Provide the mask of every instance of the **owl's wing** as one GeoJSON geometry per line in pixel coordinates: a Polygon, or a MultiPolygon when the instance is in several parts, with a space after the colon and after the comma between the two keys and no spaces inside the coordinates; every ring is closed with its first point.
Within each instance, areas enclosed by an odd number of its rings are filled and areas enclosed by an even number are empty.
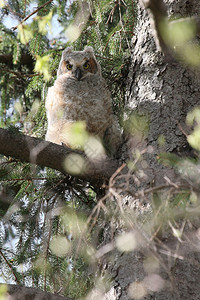
{"type": "Polygon", "coordinates": [[[104,136],[103,140],[106,151],[109,155],[114,156],[116,155],[122,143],[122,135],[120,127],[117,120],[114,115],[112,126],[108,127],[107,129],[104,136]]]}
{"type": "Polygon", "coordinates": [[[54,86],[53,86],[49,88],[47,94],[45,105],[46,111],[47,109],[47,114],[52,110],[54,101],[55,98],[53,97],[55,96],[54,93],[54,86]]]}

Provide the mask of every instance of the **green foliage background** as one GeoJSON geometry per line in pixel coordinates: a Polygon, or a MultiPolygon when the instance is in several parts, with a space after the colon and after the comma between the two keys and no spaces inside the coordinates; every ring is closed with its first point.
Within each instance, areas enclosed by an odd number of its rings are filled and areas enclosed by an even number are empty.
{"type": "MultiPolygon", "coordinates": [[[[107,81],[113,97],[113,106],[116,113],[120,116],[124,105],[124,96],[130,56],[130,45],[136,20],[135,0],[113,1],[108,0],[72,1],[62,0],[45,2],[46,0],[37,1],[17,0],[4,0],[0,2],[1,7],[0,12],[0,127],[22,132],[32,136],[44,138],[47,126],[46,115],[44,106],[47,89],[53,84],[61,55],[64,48],[72,45],[75,50],[82,50],[86,45],[92,46],[101,65],[103,75],[107,81]],[[89,5],[90,13],[86,20],[79,38],[72,43],[66,38],[65,31],[74,21],[83,4],[89,5]],[[56,20],[61,32],[60,37],[50,39],[47,33],[54,30],[51,26],[51,16],[56,20]],[[9,21],[10,17],[17,21],[18,27],[12,29],[9,21]],[[22,20],[36,10],[37,11],[24,22],[22,20]],[[44,5],[40,10],[35,8],[44,5]]],[[[92,250],[95,245],[91,235],[88,236],[75,230],[69,252],[59,256],[50,248],[52,236],[62,237],[70,243],[72,229],[90,214],[96,202],[96,196],[93,186],[70,177],[66,177],[53,170],[40,168],[0,156],[0,176],[1,180],[0,195],[1,228],[0,233],[0,254],[1,276],[6,282],[10,281],[43,288],[52,292],[57,292],[61,290],[61,294],[74,297],[85,295],[92,284],[93,276],[88,268],[91,257],[88,253],[93,253],[92,250]],[[85,236],[81,245],[82,251],[75,251],[81,235],[85,236]],[[71,214],[76,219],[76,224],[69,227],[71,214]],[[67,220],[64,225],[60,215],[64,215],[67,220]]],[[[98,236],[98,228],[93,228],[92,235],[98,236]]]]}

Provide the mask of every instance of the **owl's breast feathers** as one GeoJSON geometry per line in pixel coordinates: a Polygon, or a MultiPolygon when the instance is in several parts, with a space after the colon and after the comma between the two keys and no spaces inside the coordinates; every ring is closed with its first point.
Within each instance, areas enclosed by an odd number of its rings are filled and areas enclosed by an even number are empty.
{"type": "Polygon", "coordinates": [[[55,82],[53,87],[49,88],[46,104],[47,112],[48,116],[48,110],[52,111],[55,119],[57,118],[58,121],[64,120],[69,122],[78,121],[85,121],[88,132],[99,135],[102,138],[106,130],[113,122],[112,105],[110,93],[106,86],[103,78],[98,75],[92,75],[87,77],[81,81],[75,80],[71,78],[64,74],[64,75],[58,77],[58,78],[55,82]]]}

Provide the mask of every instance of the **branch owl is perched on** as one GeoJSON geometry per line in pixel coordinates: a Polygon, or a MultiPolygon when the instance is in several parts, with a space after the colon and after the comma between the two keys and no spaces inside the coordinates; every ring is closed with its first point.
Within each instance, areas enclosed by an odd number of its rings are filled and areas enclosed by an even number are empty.
{"type": "Polygon", "coordinates": [[[92,47],[87,47],[82,51],[74,51],[70,48],[68,48],[63,51],[57,74],[57,78],[53,86],[49,88],[46,101],[46,107],[48,122],[48,129],[46,135],[46,140],[59,144],[63,143],[70,148],[69,134],[72,123],[79,121],[85,121],[86,125],[86,129],[88,133],[98,137],[106,143],[106,148],[110,149],[113,154],[119,145],[120,139],[120,134],[115,117],[112,110],[112,102],[109,90],[106,86],[105,82],[101,75],[101,71],[100,66],[95,57],[92,47]]]}

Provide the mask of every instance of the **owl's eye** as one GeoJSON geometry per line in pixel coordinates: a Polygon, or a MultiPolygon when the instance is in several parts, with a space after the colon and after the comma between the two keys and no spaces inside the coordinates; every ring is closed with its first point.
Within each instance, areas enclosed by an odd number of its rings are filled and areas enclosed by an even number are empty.
{"type": "Polygon", "coordinates": [[[83,66],[83,68],[87,70],[90,66],[89,62],[86,61],[83,66]]]}
{"type": "Polygon", "coordinates": [[[66,66],[68,70],[72,70],[73,66],[72,64],[68,63],[67,62],[66,66]]]}

